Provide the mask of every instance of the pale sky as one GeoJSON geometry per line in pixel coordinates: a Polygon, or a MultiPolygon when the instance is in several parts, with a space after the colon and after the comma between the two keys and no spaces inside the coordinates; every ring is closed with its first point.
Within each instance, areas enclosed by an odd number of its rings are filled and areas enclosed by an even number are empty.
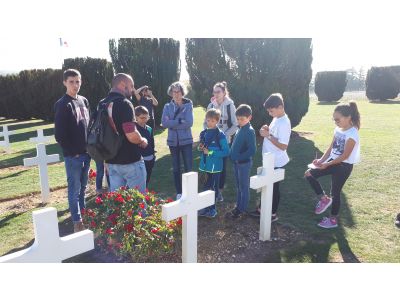
{"type": "MultiPolygon", "coordinates": [[[[22,39],[18,37],[6,37],[1,39],[0,50],[0,72],[9,71],[19,71],[24,69],[41,68],[60,68],[63,58],[76,57],[96,57],[110,59],[108,48],[108,39],[103,37],[95,37],[66,37],[62,39],[68,42],[68,47],[62,47],[60,46],[58,37],[26,37],[22,39]]],[[[319,37],[313,39],[313,62],[312,67],[314,72],[325,70],[344,70],[353,67],[358,69],[362,66],[367,69],[371,66],[400,65],[400,43],[397,39],[375,38],[373,42],[369,40],[353,38],[325,38],[319,37]]],[[[181,39],[181,53],[184,53],[184,39],[181,39]]],[[[185,70],[182,77],[187,78],[187,74],[185,70]]]]}

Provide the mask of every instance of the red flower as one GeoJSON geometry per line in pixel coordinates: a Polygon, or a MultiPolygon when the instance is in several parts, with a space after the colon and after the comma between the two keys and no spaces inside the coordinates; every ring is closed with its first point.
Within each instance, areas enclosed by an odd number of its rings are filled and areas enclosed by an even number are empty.
{"type": "Polygon", "coordinates": [[[106,230],[106,234],[112,235],[113,233],[114,235],[114,231],[110,228],[109,228],[106,230]]]}
{"type": "Polygon", "coordinates": [[[139,190],[139,186],[137,184],[134,188],[135,190],[139,190]]]}
{"type": "Polygon", "coordinates": [[[157,228],[154,228],[150,231],[155,234],[161,229],[157,228]]]}
{"type": "Polygon", "coordinates": [[[118,203],[123,203],[124,201],[124,199],[121,194],[118,194],[116,198],[115,197],[115,201],[120,202],[118,203]]]}
{"type": "Polygon", "coordinates": [[[158,200],[155,204],[157,207],[159,204],[158,200]]]}
{"type": "Polygon", "coordinates": [[[97,197],[95,201],[95,203],[100,205],[101,204],[104,202],[102,201],[101,197],[97,197]]]}
{"type": "Polygon", "coordinates": [[[90,209],[87,209],[85,213],[89,216],[91,217],[95,217],[95,215],[96,215],[94,211],[90,209]]]}
{"type": "Polygon", "coordinates": [[[93,169],[90,169],[89,172],[89,177],[90,179],[95,178],[97,174],[96,173],[93,169]]]}
{"type": "Polygon", "coordinates": [[[128,201],[132,200],[132,198],[129,194],[126,198],[127,202],[128,201]]]}
{"type": "Polygon", "coordinates": [[[86,214],[86,210],[84,209],[85,208],[81,209],[81,214],[82,216],[86,214]]]}
{"type": "Polygon", "coordinates": [[[139,206],[141,209],[144,209],[145,207],[144,203],[140,203],[139,206]]]}
{"type": "Polygon", "coordinates": [[[146,195],[145,198],[145,200],[149,202],[150,200],[151,202],[151,197],[148,195],[146,195]]]}
{"type": "Polygon", "coordinates": [[[181,217],[177,219],[177,223],[178,225],[182,225],[182,218],[181,217]]]}
{"type": "Polygon", "coordinates": [[[122,190],[126,190],[128,188],[125,186],[121,186],[120,189],[122,190]]]}
{"type": "Polygon", "coordinates": [[[165,201],[168,203],[175,201],[171,198],[169,198],[165,201]]]}
{"type": "Polygon", "coordinates": [[[132,210],[128,210],[127,212],[127,216],[130,217],[132,217],[133,211],[132,210]]]}
{"type": "Polygon", "coordinates": [[[107,219],[111,222],[114,222],[118,215],[114,213],[110,215],[109,215],[107,219]]]}
{"type": "Polygon", "coordinates": [[[96,227],[96,223],[93,221],[91,221],[90,225],[93,229],[94,228],[96,227]]]}
{"type": "Polygon", "coordinates": [[[154,191],[149,192],[153,195],[155,195],[157,193],[154,191]]]}
{"type": "Polygon", "coordinates": [[[131,223],[127,224],[124,226],[125,231],[128,232],[132,232],[133,230],[133,224],[129,224],[131,223]]]}
{"type": "Polygon", "coordinates": [[[149,192],[148,188],[146,188],[145,191],[147,194],[149,192]]]}

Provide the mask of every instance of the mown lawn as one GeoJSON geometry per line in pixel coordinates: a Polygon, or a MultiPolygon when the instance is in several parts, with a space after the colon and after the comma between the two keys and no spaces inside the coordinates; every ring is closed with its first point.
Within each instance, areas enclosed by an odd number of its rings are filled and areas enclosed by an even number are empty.
{"type": "MultiPolygon", "coordinates": [[[[321,104],[313,99],[310,104],[309,111],[299,126],[293,129],[297,133],[293,135],[289,148],[291,160],[286,169],[286,177],[282,186],[282,198],[279,212],[280,224],[286,224],[312,237],[308,242],[299,242],[295,247],[282,249],[276,256],[276,261],[289,262],[328,262],[332,261],[365,262],[400,262],[400,231],[393,226],[393,218],[400,210],[400,188],[398,184],[400,173],[400,145],[398,141],[400,137],[400,101],[391,101],[384,104],[370,103],[364,99],[357,99],[362,119],[361,138],[362,162],[356,166],[350,178],[344,187],[339,228],[331,231],[320,229],[316,225],[320,217],[313,214],[313,193],[303,178],[306,164],[313,159],[316,151],[323,152],[330,143],[334,126],[332,115],[335,104],[321,104]]],[[[13,152],[9,154],[0,153],[0,201],[40,191],[37,168],[22,168],[22,158],[36,155],[34,145],[28,142],[28,138],[36,135],[36,129],[44,127],[46,135],[51,135],[53,125],[37,120],[26,122],[10,122],[9,130],[18,130],[18,134],[10,137],[13,152]]],[[[13,249],[24,246],[32,240],[31,211],[16,213],[9,211],[0,215],[0,256],[13,249]]],[[[174,196],[174,188],[169,150],[166,144],[167,131],[157,131],[156,136],[157,160],[150,187],[164,196],[174,196]]],[[[50,184],[51,188],[64,187],[66,181],[63,163],[49,166],[50,184]]],[[[232,169],[229,164],[226,189],[224,193],[227,205],[233,203],[235,192],[232,169]]],[[[198,139],[204,113],[203,108],[195,108],[194,136],[198,139]]],[[[60,223],[69,217],[66,199],[64,203],[57,204],[57,209],[64,212],[60,217],[60,223]]],[[[259,144],[253,168],[253,175],[261,162],[261,147],[259,144]]],[[[53,141],[48,148],[48,154],[60,153],[58,146],[53,141]]],[[[257,197],[253,191],[250,208],[254,207],[257,197]]],[[[197,170],[199,158],[196,152],[194,165],[197,170]]],[[[327,191],[329,190],[329,179],[323,181],[327,191]]],[[[2,119],[0,125],[11,121],[2,119]]]]}

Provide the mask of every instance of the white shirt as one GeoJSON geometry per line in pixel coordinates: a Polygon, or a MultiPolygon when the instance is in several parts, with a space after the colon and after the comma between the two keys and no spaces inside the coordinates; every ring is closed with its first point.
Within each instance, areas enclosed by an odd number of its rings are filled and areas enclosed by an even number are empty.
{"type": "MultiPolygon", "coordinates": [[[[279,143],[283,144],[288,145],[289,143],[291,132],[291,124],[290,120],[286,114],[284,116],[277,118],[273,118],[273,119],[269,127],[269,134],[277,138],[279,143]]],[[[289,162],[289,158],[286,150],[282,150],[277,147],[268,139],[264,138],[262,150],[262,153],[270,152],[274,154],[275,158],[275,162],[274,167],[283,167],[289,162]]]]}
{"type": "Polygon", "coordinates": [[[354,126],[349,129],[344,131],[337,126],[334,130],[334,139],[329,159],[335,159],[343,154],[346,142],[350,138],[356,142],[354,147],[349,157],[345,160],[343,162],[351,164],[355,164],[360,162],[360,144],[358,131],[354,126]]]}

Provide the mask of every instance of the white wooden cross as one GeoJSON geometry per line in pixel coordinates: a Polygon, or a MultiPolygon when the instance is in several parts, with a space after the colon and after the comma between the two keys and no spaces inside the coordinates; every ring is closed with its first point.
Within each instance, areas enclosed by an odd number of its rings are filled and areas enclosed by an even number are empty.
{"type": "Polygon", "coordinates": [[[36,145],[37,151],[37,156],[33,158],[27,158],[23,159],[24,166],[30,166],[39,165],[39,171],[41,190],[41,194],[42,202],[44,203],[48,201],[50,194],[48,179],[48,171],[47,164],[57,162],[59,161],[59,154],[47,155],[46,153],[45,144],[41,143],[36,145]]]}
{"type": "Polygon", "coordinates": [[[261,197],[260,228],[259,239],[262,241],[271,240],[271,226],[272,208],[273,184],[284,179],[285,169],[278,169],[274,170],[274,153],[263,153],[263,167],[258,168],[257,173],[258,175],[250,177],[250,187],[253,189],[257,189],[261,188],[261,197]]]}
{"type": "Polygon", "coordinates": [[[29,141],[33,143],[45,143],[49,142],[52,138],[52,136],[44,136],[43,131],[43,129],[37,129],[37,137],[30,138],[29,141]]]}
{"type": "Polygon", "coordinates": [[[94,249],[94,239],[93,232],[89,230],[85,230],[60,238],[59,234],[57,214],[57,210],[51,207],[35,211],[32,213],[33,217],[35,240],[32,246],[26,249],[7,255],[0,257],[0,263],[8,262],[17,263],[31,263],[35,262],[40,263],[61,262],[66,259],[90,250],[94,249]]]}
{"type": "Polygon", "coordinates": [[[182,175],[182,186],[183,190],[182,197],[177,201],[166,204],[162,206],[162,219],[168,222],[179,217],[182,217],[182,262],[187,263],[197,263],[197,242],[198,234],[197,236],[198,222],[198,211],[215,203],[215,191],[206,191],[198,194],[198,172],[190,172],[182,175]]]}
{"type": "Polygon", "coordinates": [[[3,130],[4,131],[0,132],[0,136],[2,136],[4,137],[4,141],[0,141],[0,146],[4,147],[6,151],[6,152],[10,152],[11,149],[9,140],[9,136],[14,134],[17,132],[15,131],[9,131],[7,125],[3,125],[3,130]]]}

